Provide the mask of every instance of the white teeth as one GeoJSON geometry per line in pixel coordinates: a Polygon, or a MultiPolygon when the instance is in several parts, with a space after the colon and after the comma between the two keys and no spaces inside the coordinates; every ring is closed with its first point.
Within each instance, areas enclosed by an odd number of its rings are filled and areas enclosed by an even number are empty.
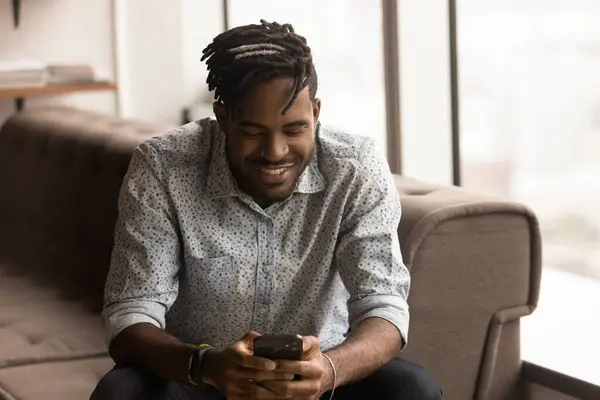
{"type": "Polygon", "coordinates": [[[279,175],[284,173],[288,168],[270,169],[263,168],[262,170],[263,172],[264,173],[272,175],[279,175]]]}

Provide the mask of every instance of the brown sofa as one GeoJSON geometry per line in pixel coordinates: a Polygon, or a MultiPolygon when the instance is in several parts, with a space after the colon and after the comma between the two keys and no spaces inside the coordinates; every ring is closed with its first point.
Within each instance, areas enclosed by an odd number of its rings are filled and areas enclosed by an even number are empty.
{"type": "MultiPolygon", "coordinates": [[[[162,133],[165,128],[67,108],[45,108],[24,111],[10,118],[0,130],[0,398],[13,400],[50,399],[87,399],[97,381],[112,365],[103,336],[100,315],[103,287],[111,251],[118,190],[134,147],[147,138],[162,133]]],[[[398,189],[402,195],[404,214],[399,230],[404,257],[414,276],[410,300],[412,310],[410,345],[403,355],[424,365],[442,383],[446,399],[518,399],[520,367],[519,340],[519,318],[532,312],[537,302],[540,276],[540,242],[538,226],[532,213],[522,205],[485,197],[456,187],[441,187],[397,177],[398,189]]]]}

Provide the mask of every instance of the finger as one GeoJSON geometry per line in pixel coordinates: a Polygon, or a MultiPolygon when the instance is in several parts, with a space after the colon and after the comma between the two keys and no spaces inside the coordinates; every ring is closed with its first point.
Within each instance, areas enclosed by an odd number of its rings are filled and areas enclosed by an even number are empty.
{"type": "Polygon", "coordinates": [[[251,380],[243,380],[239,388],[242,389],[242,393],[248,396],[253,399],[288,399],[292,397],[291,395],[280,394],[268,389],[261,384],[259,384],[251,380]]]}
{"type": "Polygon", "coordinates": [[[323,373],[323,367],[322,363],[315,360],[307,361],[299,361],[279,360],[277,363],[277,367],[276,372],[281,372],[288,373],[301,376],[307,378],[320,378],[323,373]]]}
{"type": "Polygon", "coordinates": [[[291,380],[294,378],[294,374],[281,372],[268,371],[264,371],[256,369],[248,368],[239,368],[236,372],[236,377],[242,379],[250,379],[259,382],[273,380],[291,380]]]}
{"type": "Polygon", "coordinates": [[[281,395],[293,397],[298,396],[308,396],[308,397],[317,395],[322,390],[321,385],[319,380],[313,379],[308,380],[292,381],[270,381],[262,382],[261,385],[268,390],[281,395]]]}
{"type": "Polygon", "coordinates": [[[277,364],[275,361],[264,358],[251,355],[240,355],[236,360],[238,364],[242,367],[246,368],[259,370],[264,371],[273,371],[277,368],[277,364]]]}

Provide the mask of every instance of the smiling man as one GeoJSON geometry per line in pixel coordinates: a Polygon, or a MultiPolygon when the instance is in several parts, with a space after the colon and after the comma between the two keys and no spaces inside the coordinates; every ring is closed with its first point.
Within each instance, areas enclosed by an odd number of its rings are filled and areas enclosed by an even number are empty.
{"type": "Polygon", "coordinates": [[[144,143],[135,151],[121,191],[112,262],[106,285],[104,316],[111,354],[118,365],[102,379],[92,395],[93,400],[130,399],[403,399],[441,399],[441,391],[431,376],[417,365],[396,356],[407,342],[409,319],[407,300],[411,277],[402,262],[397,233],[401,205],[388,165],[369,140],[330,129],[318,123],[321,104],[317,94],[317,78],[307,41],[289,26],[263,22],[259,25],[239,26],[216,37],[203,53],[209,70],[208,87],[215,92],[215,119],[200,120],[144,143]],[[253,341],[260,334],[302,334],[304,354],[301,361],[270,360],[253,355],[253,341]]]}

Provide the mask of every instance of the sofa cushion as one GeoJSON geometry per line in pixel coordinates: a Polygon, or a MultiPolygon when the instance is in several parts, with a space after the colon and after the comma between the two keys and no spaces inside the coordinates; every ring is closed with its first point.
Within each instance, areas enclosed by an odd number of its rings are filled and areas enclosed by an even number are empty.
{"type": "Polygon", "coordinates": [[[62,360],[74,357],[106,355],[107,347],[104,340],[101,317],[85,302],[70,299],[57,288],[45,286],[28,275],[20,275],[6,265],[0,265],[0,368],[53,360],[62,360]]]}
{"type": "Polygon", "coordinates": [[[112,360],[106,356],[86,359],[41,363],[33,365],[5,368],[0,368],[0,398],[8,400],[32,400],[45,399],[78,400],[88,399],[96,384],[104,374],[112,368],[113,364],[112,360]]]}

